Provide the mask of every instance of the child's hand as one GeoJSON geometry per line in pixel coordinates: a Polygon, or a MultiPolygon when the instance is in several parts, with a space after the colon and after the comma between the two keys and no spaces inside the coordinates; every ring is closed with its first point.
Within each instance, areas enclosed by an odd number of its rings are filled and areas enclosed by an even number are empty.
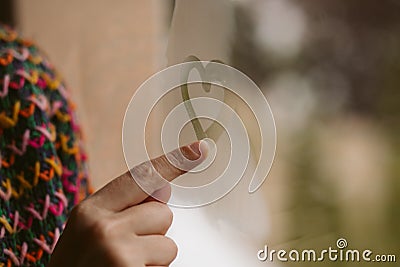
{"type": "MultiPolygon", "coordinates": [[[[172,213],[168,206],[151,198],[140,188],[132,177],[129,171],[112,181],[93,195],[73,209],[65,229],[52,255],[49,267],[84,267],[88,266],[105,267],[133,267],[156,266],[168,266],[175,258],[177,254],[177,245],[165,235],[172,222],[172,213]]],[[[198,165],[205,157],[207,150],[203,142],[196,142],[188,146],[182,147],[169,153],[175,157],[178,163],[186,165],[177,168],[170,164],[165,155],[150,161],[140,164],[131,171],[138,178],[149,183],[160,199],[167,201],[170,194],[170,186],[166,183],[160,184],[152,182],[155,174],[153,167],[160,173],[162,177],[170,181],[185,173],[181,169],[188,169],[196,167],[185,164],[182,154],[189,160],[195,160],[198,165]]]]}

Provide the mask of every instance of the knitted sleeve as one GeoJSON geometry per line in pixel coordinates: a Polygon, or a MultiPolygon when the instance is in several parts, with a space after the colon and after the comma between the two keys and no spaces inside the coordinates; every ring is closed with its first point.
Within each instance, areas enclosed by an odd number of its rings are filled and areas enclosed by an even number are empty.
{"type": "Polygon", "coordinates": [[[75,205],[90,193],[85,163],[86,157],[81,147],[81,132],[74,115],[74,106],[60,77],[54,70],[52,65],[43,57],[31,42],[23,39],[14,31],[6,26],[0,24],[0,192],[0,266],[45,266],[49,260],[50,255],[61,232],[69,212],[75,205]]]}

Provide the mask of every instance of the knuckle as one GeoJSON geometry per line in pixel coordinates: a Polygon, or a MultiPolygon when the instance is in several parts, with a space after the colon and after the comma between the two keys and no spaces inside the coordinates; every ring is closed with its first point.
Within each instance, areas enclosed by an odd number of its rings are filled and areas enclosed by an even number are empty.
{"type": "Polygon", "coordinates": [[[90,227],[93,216],[92,216],[89,208],[82,202],[83,203],[79,204],[73,208],[70,214],[68,221],[68,225],[71,225],[79,229],[85,230],[90,227]]]}
{"type": "Polygon", "coordinates": [[[70,224],[78,234],[89,235],[89,237],[100,238],[106,237],[111,231],[115,223],[112,219],[104,214],[100,214],[96,207],[89,205],[83,202],[76,206],[71,212],[68,222],[69,226],[70,224]]]}
{"type": "Polygon", "coordinates": [[[178,155],[175,153],[170,152],[168,156],[164,156],[160,158],[156,161],[154,163],[155,168],[159,171],[163,173],[165,177],[162,178],[171,177],[175,177],[180,175],[183,174],[183,171],[174,166],[181,166],[183,165],[182,160],[182,156],[178,155]],[[172,165],[170,161],[174,163],[172,165]]]}
{"type": "Polygon", "coordinates": [[[135,179],[146,192],[152,192],[162,187],[165,183],[163,179],[161,179],[159,171],[160,169],[158,163],[160,162],[156,161],[150,161],[152,162],[147,161],[147,162],[142,163],[135,167],[131,170],[132,175],[135,179]]]}
{"type": "Polygon", "coordinates": [[[72,219],[86,217],[87,210],[85,206],[84,202],[81,203],[75,206],[72,210],[70,214],[70,218],[72,219]]]}
{"type": "Polygon", "coordinates": [[[114,227],[114,221],[110,219],[106,218],[101,218],[103,219],[98,219],[92,222],[90,228],[86,229],[90,235],[99,240],[104,240],[109,238],[113,231],[114,227]]]}

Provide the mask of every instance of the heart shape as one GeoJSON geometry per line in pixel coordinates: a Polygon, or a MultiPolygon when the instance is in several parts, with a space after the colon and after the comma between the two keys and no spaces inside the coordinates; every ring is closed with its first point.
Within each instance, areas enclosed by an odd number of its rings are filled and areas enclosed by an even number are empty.
{"type": "MultiPolygon", "coordinates": [[[[188,90],[188,79],[190,71],[195,68],[198,72],[202,79],[207,73],[208,67],[209,65],[203,66],[200,59],[193,55],[186,57],[185,62],[198,62],[198,64],[193,64],[191,68],[186,69],[186,70],[182,75],[182,79],[184,82],[181,86],[181,92],[185,107],[190,119],[197,138],[199,140],[206,138],[210,138],[216,141],[222,133],[222,129],[221,128],[216,121],[213,121],[211,125],[204,131],[204,130],[198,118],[197,117],[191,102],[190,97],[188,90]]],[[[210,92],[211,88],[211,83],[203,82],[202,86],[205,92],[210,92]]],[[[209,62],[224,64],[221,60],[212,60],[209,62]]],[[[224,103],[227,99],[225,93],[224,94],[224,103]]]]}

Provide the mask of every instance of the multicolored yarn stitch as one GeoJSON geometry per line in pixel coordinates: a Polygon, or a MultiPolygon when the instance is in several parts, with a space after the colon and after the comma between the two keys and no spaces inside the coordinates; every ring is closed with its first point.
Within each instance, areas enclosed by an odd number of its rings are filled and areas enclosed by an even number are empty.
{"type": "Polygon", "coordinates": [[[63,228],[69,211],[90,192],[85,163],[87,157],[81,148],[81,132],[74,115],[74,106],[60,77],[54,70],[52,65],[43,57],[31,42],[23,39],[13,29],[0,24],[0,187],[0,266],[45,266],[50,259],[50,255],[63,228]]]}

